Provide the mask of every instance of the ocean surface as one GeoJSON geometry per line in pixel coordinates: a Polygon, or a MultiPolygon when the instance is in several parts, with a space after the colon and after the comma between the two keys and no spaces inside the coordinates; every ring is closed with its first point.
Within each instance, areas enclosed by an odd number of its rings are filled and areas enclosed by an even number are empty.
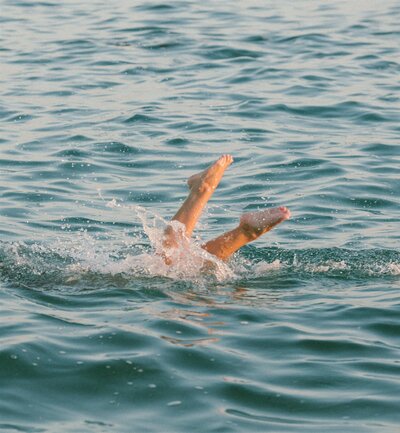
{"type": "Polygon", "coordinates": [[[400,26],[399,0],[200,1],[0,0],[0,432],[215,433],[398,433],[400,429],[400,26]],[[203,214],[188,250],[175,265],[168,268],[154,251],[167,222],[187,196],[186,178],[206,167],[225,152],[235,158],[203,214]],[[277,205],[289,206],[292,218],[241,250],[227,263],[217,261],[213,269],[203,270],[200,243],[234,227],[242,213],[277,205]]]}

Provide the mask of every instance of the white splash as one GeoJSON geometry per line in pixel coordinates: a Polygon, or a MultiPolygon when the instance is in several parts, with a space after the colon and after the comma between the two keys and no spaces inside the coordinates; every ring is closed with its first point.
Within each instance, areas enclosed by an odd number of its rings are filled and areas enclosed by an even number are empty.
{"type": "Polygon", "coordinates": [[[276,271],[282,268],[282,264],[280,260],[277,259],[270,263],[263,261],[260,262],[254,265],[252,270],[256,276],[261,276],[272,271],[276,271]]]}
{"type": "Polygon", "coordinates": [[[73,274],[92,272],[111,275],[123,274],[129,276],[159,276],[182,280],[191,280],[211,276],[218,281],[223,281],[237,278],[236,274],[231,267],[214,256],[206,252],[196,240],[189,239],[184,235],[184,225],[176,221],[168,222],[158,215],[147,210],[140,206],[127,206],[119,204],[114,199],[107,203],[107,207],[128,209],[136,214],[141,223],[144,233],[151,245],[143,245],[143,236],[126,239],[122,242],[118,238],[113,241],[96,238],[86,232],[81,232],[75,235],[73,239],[61,240],[51,247],[52,251],[63,257],[71,259],[73,263],[67,266],[66,271],[73,274]],[[176,247],[168,249],[163,245],[164,233],[168,225],[173,229],[177,243],[176,247]],[[164,259],[167,255],[172,264],[167,265],[164,259]],[[127,252],[122,252],[122,246],[126,247],[127,252]],[[129,250],[136,246],[134,253],[129,250]]]}
{"type": "Polygon", "coordinates": [[[369,251],[364,253],[345,251],[341,255],[336,251],[305,251],[293,254],[283,251],[269,261],[263,260],[257,262],[257,258],[246,259],[245,254],[240,253],[227,263],[220,260],[202,249],[200,241],[186,238],[183,224],[176,221],[168,222],[158,215],[140,206],[130,206],[122,204],[113,199],[104,205],[119,212],[128,211],[130,219],[135,214],[141,225],[136,225],[137,232],[132,233],[132,229],[126,230],[111,230],[105,234],[90,233],[83,229],[77,232],[75,227],[65,224],[62,233],[55,239],[34,243],[16,242],[0,244],[0,270],[2,274],[21,279],[34,277],[44,281],[51,281],[58,277],[63,281],[71,282],[95,275],[131,277],[166,277],[174,280],[185,281],[199,285],[207,284],[211,279],[218,282],[227,282],[239,279],[249,279],[278,272],[282,273],[303,272],[314,275],[339,276],[400,276],[400,265],[396,254],[392,255],[386,252],[380,255],[369,251]],[[164,248],[165,231],[168,226],[174,231],[177,245],[169,249],[164,248]],[[166,255],[173,264],[167,265],[165,261],[166,255]]]}

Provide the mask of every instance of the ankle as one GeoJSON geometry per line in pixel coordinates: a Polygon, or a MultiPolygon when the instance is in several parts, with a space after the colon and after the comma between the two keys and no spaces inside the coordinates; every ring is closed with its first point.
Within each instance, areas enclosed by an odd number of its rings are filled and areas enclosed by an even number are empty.
{"type": "Polygon", "coordinates": [[[200,195],[209,194],[212,192],[213,192],[213,188],[211,184],[208,182],[204,180],[191,188],[191,191],[196,194],[200,195]]]}

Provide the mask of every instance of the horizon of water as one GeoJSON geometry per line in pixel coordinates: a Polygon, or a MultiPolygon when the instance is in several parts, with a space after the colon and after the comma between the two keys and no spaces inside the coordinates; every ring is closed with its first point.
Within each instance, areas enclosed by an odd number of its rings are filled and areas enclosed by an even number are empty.
{"type": "Polygon", "coordinates": [[[304,1],[194,2],[190,0],[101,2],[6,0],[0,1],[0,195],[0,432],[211,432],[397,433],[399,424],[400,364],[399,135],[400,7],[397,1],[304,1]],[[235,159],[209,202],[189,244],[179,249],[175,265],[167,266],[158,253],[165,226],[187,195],[186,178],[210,165],[222,153],[231,153],[235,159]],[[201,243],[235,227],[242,213],[279,205],[289,206],[293,217],[237,253],[224,263],[201,249],[201,243]]]}

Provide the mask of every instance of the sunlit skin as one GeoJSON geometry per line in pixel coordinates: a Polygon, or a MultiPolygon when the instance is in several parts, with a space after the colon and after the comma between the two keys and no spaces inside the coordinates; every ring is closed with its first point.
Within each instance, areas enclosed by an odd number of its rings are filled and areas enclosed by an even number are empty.
{"type": "MultiPolygon", "coordinates": [[[[260,211],[243,214],[237,227],[232,230],[225,233],[218,237],[207,242],[202,246],[206,251],[223,260],[227,260],[233,253],[246,244],[255,240],[259,237],[290,217],[290,212],[287,208],[283,207],[271,208],[260,211]]],[[[171,221],[178,221],[185,226],[185,234],[189,239],[204,207],[205,206],[220,182],[225,171],[233,161],[232,155],[223,154],[218,160],[205,170],[188,178],[188,184],[190,192],[187,198],[171,221]]],[[[166,249],[174,248],[178,245],[177,234],[170,225],[165,229],[163,244],[166,249]]],[[[171,265],[171,261],[165,256],[166,263],[171,265]]]]}

